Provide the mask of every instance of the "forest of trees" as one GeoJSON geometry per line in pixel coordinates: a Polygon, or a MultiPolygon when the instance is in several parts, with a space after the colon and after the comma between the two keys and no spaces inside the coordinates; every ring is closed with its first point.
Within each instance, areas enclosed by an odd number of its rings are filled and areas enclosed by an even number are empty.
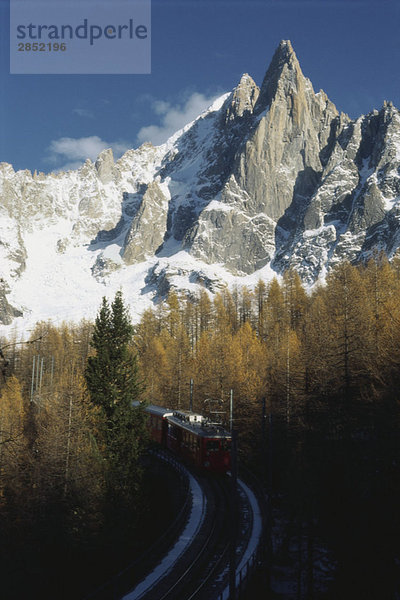
{"type": "Polygon", "coordinates": [[[136,329],[134,340],[138,352],[140,368],[146,384],[146,397],[155,404],[188,407],[190,377],[195,381],[195,409],[206,412],[209,399],[220,402],[227,408],[230,389],[234,391],[237,423],[243,432],[252,427],[252,418],[259,418],[262,397],[266,397],[270,412],[285,416],[287,422],[302,421],[305,412],[323,407],[334,400],[337,408],[356,400],[369,406],[385,398],[394,398],[397,394],[397,376],[400,359],[400,281],[398,267],[390,264],[382,258],[363,267],[355,267],[347,263],[341,264],[327,277],[326,285],[315,288],[309,295],[295,272],[287,272],[280,283],[275,279],[268,285],[260,281],[253,292],[246,288],[220,291],[212,301],[205,290],[196,298],[179,299],[172,291],[166,303],[146,311],[136,329]]]}
{"type": "Polygon", "coordinates": [[[136,533],[142,512],[140,455],[146,444],[147,433],[142,409],[133,407],[132,402],[140,398],[141,387],[137,371],[136,356],[132,349],[132,324],[119,292],[111,306],[104,300],[94,325],[87,322],[57,328],[48,323],[39,323],[26,344],[13,339],[2,343],[3,362],[0,403],[0,565],[2,598],[65,598],[80,597],[120,568],[125,546],[134,552],[131,539],[136,533]]]}
{"type": "Polygon", "coordinates": [[[245,288],[181,297],[172,291],[167,300],[146,311],[133,329],[119,293],[111,306],[104,300],[95,324],[84,322],[56,327],[49,323],[38,323],[28,344],[16,339],[0,340],[7,366],[3,366],[0,405],[0,523],[4,540],[1,560],[7,561],[7,544],[18,552],[18,544],[35,544],[39,529],[41,539],[54,536],[74,548],[86,548],[108,535],[119,515],[125,520],[130,509],[132,529],[141,513],[140,470],[137,459],[145,439],[142,415],[130,413],[129,400],[134,397],[169,408],[189,407],[190,379],[194,380],[194,409],[202,413],[228,413],[230,390],[234,397],[234,425],[239,431],[241,462],[263,479],[274,499],[274,509],[284,516],[287,540],[307,538],[306,549],[300,559],[296,598],[394,598],[400,582],[400,512],[400,427],[399,410],[400,342],[400,263],[389,263],[382,255],[362,266],[340,263],[326,278],[326,283],[307,291],[294,271],[287,271],[280,281],[259,282],[253,291],[245,288]],[[335,577],[323,597],[315,579],[318,544],[328,547],[335,565],[335,577]],[[263,397],[269,419],[266,441],[263,437],[262,414],[263,397]],[[112,371],[113,385],[107,388],[101,378],[112,371]],[[384,580],[385,595],[379,595],[384,580]]]}

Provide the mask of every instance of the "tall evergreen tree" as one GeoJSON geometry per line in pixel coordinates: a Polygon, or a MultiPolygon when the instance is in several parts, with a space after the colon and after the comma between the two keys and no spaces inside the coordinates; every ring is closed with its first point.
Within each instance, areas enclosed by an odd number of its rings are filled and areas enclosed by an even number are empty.
{"type": "Polygon", "coordinates": [[[109,397],[113,394],[110,388],[110,378],[111,358],[110,354],[111,338],[111,311],[107,299],[103,297],[101,308],[95,322],[91,345],[95,349],[96,354],[88,358],[87,366],[85,372],[86,383],[93,403],[101,408],[107,417],[111,416],[114,403],[114,399],[109,397]]]}
{"type": "Polygon", "coordinates": [[[109,468],[110,493],[129,498],[138,483],[138,466],[137,461],[145,436],[144,414],[141,408],[133,406],[133,402],[139,398],[141,392],[136,355],[131,346],[133,329],[127,309],[124,304],[121,291],[117,293],[110,307],[107,300],[103,297],[102,305],[95,322],[92,345],[96,352],[94,356],[89,357],[85,374],[88,390],[93,403],[99,406],[103,415],[109,468]]]}
{"type": "Polygon", "coordinates": [[[103,298],[102,305],[96,320],[91,345],[97,351],[95,355],[89,357],[85,375],[92,401],[102,409],[108,419],[112,419],[123,407],[131,407],[133,401],[138,398],[140,387],[136,360],[136,356],[130,346],[132,340],[133,330],[127,309],[124,305],[121,292],[117,292],[110,309],[107,299],[103,298]]]}

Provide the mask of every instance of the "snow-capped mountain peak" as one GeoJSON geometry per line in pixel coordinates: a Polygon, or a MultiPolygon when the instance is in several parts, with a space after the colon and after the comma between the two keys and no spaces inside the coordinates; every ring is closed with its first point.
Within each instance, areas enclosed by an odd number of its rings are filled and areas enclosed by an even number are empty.
{"type": "Polygon", "coordinates": [[[95,163],[89,160],[78,170],[48,175],[13,170],[11,165],[0,163],[0,319],[4,324],[48,318],[71,319],[93,315],[103,295],[113,295],[121,286],[136,315],[151,301],[165,296],[172,287],[190,293],[202,286],[214,291],[229,282],[253,283],[261,276],[267,278],[293,265],[305,281],[313,283],[340,259],[360,260],[370,255],[374,248],[384,249],[392,257],[400,244],[399,220],[400,180],[400,112],[390,103],[354,121],[339,112],[322,91],[315,93],[310,81],[304,76],[289,40],[280,42],[260,88],[247,73],[231,92],[220,97],[205,111],[159,147],[147,144],[128,151],[115,162],[111,149],[102,151],[95,163]]]}

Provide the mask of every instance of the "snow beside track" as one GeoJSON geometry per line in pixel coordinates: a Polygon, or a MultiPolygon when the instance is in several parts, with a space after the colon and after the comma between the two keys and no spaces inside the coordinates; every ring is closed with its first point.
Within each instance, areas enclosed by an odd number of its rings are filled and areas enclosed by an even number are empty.
{"type": "MultiPolygon", "coordinates": [[[[262,517],[260,508],[256,498],[252,491],[242,480],[238,479],[238,484],[246,496],[251,507],[253,516],[252,525],[252,529],[247,547],[236,570],[236,587],[238,587],[240,582],[240,574],[242,570],[251,559],[257,550],[262,534],[262,517]]],[[[230,595],[229,590],[229,584],[219,597],[223,600],[228,600],[230,595]]]]}
{"type": "Polygon", "coordinates": [[[202,489],[194,477],[188,471],[187,473],[189,480],[190,492],[192,496],[192,507],[190,516],[186,526],[179,539],[157,567],[140,583],[136,587],[133,591],[123,597],[123,600],[138,600],[147,593],[164,577],[170,572],[178,560],[187,549],[194,539],[203,523],[205,517],[207,501],[202,489]]]}

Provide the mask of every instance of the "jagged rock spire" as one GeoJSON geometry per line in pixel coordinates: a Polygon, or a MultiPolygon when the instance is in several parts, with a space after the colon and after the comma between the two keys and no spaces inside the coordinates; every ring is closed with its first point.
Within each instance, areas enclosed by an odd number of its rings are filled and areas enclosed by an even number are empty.
{"type": "Polygon", "coordinates": [[[230,104],[227,111],[227,121],[235,119],[237,117],[241,117],[247,113],[252,113],[258,98],[260,90],[250,75],[246,73],[242,75],[239,83],[232,93],[230,104]]]}
{"type": "Polygon", "coordinates": [[[297,83],[300,78],[305,79],[290,41],[288,40],[282,40],[276,50],[263,81],[255,110],[262,111],[270,105],[277,92],[280,82],[285,79],[286,85],[283,85],[283,92],[287,92],[291,87],[297,89],[297,83]]]}
{"type": "Polygon", "coordinates": [[[107,183],[112,180],[112,176],[114,167],[114,159],[113,152],[111,148],[102,151],[99,155],[95,163],[95,167],[98,173],[99,178],[103,183],[107,183]]]}

